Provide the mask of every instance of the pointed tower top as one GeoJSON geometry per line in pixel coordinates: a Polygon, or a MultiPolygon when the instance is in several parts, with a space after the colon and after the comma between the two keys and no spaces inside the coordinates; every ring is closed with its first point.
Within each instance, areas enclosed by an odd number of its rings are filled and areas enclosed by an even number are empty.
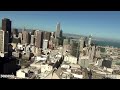
{"type": "Polygon", "coordinates": [[[58,22],[57,25],[61,23],[59,22],[58,22]]]}

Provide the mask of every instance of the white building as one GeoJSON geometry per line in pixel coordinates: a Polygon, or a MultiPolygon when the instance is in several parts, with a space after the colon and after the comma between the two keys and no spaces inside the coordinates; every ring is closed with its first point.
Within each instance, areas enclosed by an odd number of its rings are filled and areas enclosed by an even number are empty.
{"type": "Polygon", "coordinates": [[[87,68],[89,65],[89,56],[83,56],[79,58],[79,62],[80,66],[85,67],[87,68]]]}
{"type": "Polygon", "coordinates": [[[36,56],[35,59],[37,61],[46,61],[47,59],[47,57],[36,56]]]}
{"type": "Polygon", "coordinates": [[[48,47],[48,40],[43,40],[43,50],[46,50],[48,47]]]}
{"type": "Polygon", "coordinates": [[[70,64],[72,70],[73,68],[76,69],[80,68],[80,65],[76,64],[70,64]]]}
{"type": "Polygon", "coordinates": [[[83,75],[73,74],[72,74],[75,78],[82,79],[83,79],[83,75]]]}
{"type": "Polygon", "coordinates": [[[47,64],[43,65],[41,65],[41,72],[50,71],[52,71],[53,67],[47,64]]]}
{"type": "Polygon", "coordinates": [[[113,75],[109,74],[104,76],[106,76],[106,77],[114,79],[120,79],[120,75],[113,75]]]}
{"type": "Polygon", "coordinates": [[[33,46],[30,48],[32,53],[35,53],[35,46],[33,46]]]}
{"type": "Polygon", "coordinates": [[[31,35],[31,43],[30,41],[31,45],[33,45],[35,44],[35,36],[33,35],[31,35]]]}
{"type": "Polygon", "coordinates": [[[70,67],[70,65],[63,64],[62,63],[61,68],[64,68],[69,69],[70,67]]]}
{"type": "Polygon", "coordinates": [[[88,45],[91,45],[92,37],[92,35],[90,35],[88,39],[88,45]]]}
{"type": "Polygon", "coordinates": [[[40,56],[41,54],[41,49],[37,47],[35,47],[35,52],[36,56],[40,56]]]}
{"type": "Polygon", "coordinates": [[[111,73],[113,72],[113,69],[111,68],[107,68],[106,70],[111,73]]]}
{"type": "Polygon", "coordinates": [[[28,69],[23,70],[25,69],[21,69],[16,72],[16,76],[19,78],[25,78],[27,73],[28,73],[28,69]]]}
{"type": "Polygon", "coordinates": [[[12,49],[15,49],[17,46],[17,44],[15,43],[11,43],[12,47],[12,49]]]}
{"type": "Polygon", "coordinates": [[[18,44],[17,47],[18,49],[23,50],[23,45],[22,44],[18,44]]]}
{"type": "Polygon", "coordinates": [[[70,56],[65,56],[64,59],[64,61],[71,62],[69,63],[77,64],[77,57],[72,56],[68,55],[70,56]]]}

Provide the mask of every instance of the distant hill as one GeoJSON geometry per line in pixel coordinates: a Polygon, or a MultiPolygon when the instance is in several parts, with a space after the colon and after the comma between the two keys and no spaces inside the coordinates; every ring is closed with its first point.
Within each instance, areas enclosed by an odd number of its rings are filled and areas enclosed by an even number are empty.
{"type": "Polygon", "coordinates": [[[75,34],[63,33],[63,36],[70,37],[78,39],[81,37],[85,37],[86,36],[80,35],[75,34]]]}
{"type": "MultiPolygon", "coordinates": [[[[108,38],[98,37],[93,36],[92,39],[94,41],[104,41],[115,42],[120,43],[120,40],[108,38]]],[[[74,34],[64,33],[63,35],[67,37],[72,37],[78,39],[81,37],[89,37],[87,36],[74,34]]]]}

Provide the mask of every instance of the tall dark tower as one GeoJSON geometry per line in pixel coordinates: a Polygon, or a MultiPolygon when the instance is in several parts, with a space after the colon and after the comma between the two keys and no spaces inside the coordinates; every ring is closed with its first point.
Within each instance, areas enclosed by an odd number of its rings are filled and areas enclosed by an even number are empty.
{"type": "Polygon", "coordinates": [[[11,43],[11,23],[10,19],[5,18],[3,19],[2,20],[2,30],[6,31],[4,32],[8,31],[9,37],[9,43],[11,43]]]}

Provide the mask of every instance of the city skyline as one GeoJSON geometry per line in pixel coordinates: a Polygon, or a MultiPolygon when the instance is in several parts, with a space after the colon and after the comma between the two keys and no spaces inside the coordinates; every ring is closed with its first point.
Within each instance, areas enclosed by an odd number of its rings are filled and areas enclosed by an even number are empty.
{"type": "MultiPolygon", "coordinates": [[[[12,22],[12,27],[19,28],[23,28],[25,27],[29,29],[40,29],[50,31],[56,31],[56,26],[59,21],[61,24],[61,29],[62,29],[64,33],[69,33],[81,35],[87,35],[87,36],[91,34],[96,37],[100,37],[114,39],[119,39],[120,41],[120,35],[119,37],[120,29],[120,12],[118,11],[0,11],[0,18],[1,20],[4,18],[9,18],[12,22]]],[[[1,22],[0,23],[1,25],[1,22]]]]}
{"type": "Polygon", "coordinates": [[[108,16],[108,18],[106,14],[104,15],[97,11],[95,18],[95,12],[90,12],[88,15],[88,12],[75,12],[73,16],[71,12],[13,12],[6,12],[6,16],[3,12],[2,15],[6,18],[2,18],[0,34],[0,78],[13,79],[108,79],[106,78],[113,79],[120,79],[120,40],[107,39],[101,38],[102,41],[99,41],[100,38],[96,38],[100,35],[111,36],[117,38],[118,36],[115,37],[114,35],[119,35],[119,26],[116,26],[120,23],[115,21],[115,17],[119,19],[116,15],[114,17],[110,11],[108,16]],[[108,28],[114,29],[114,26],[118,28],[113,31],[99,31],[100,33],[96,30],[104,28],[108,30],[108,28]],[[102,17],[102,21],[98,20],[98,17],[102,17]],[[91,29],[96,26],[98,26],[95,30],[91,29]],[[83,31],[79,34],[78,29],[83,31]],[[110,42],[114,40],[116,42],[110,42]],[[99,34],[94,34],[97,32],[99,34]],[[105,18],[106,15],[107,21],[105,18]],[[68,13],[69,15],[67,19],[68,13]],[[97,36],[95,39],[95,35],[97,36]],[[55,19],[57,18],[60,20],[55,19]],[[104,21],[103,19],[104,16],[104,21]],[[109,21],[108,19],[109,16],[109,21]],[[63,34],[64,31],[64,36],[63,34]],[[55,17],[56,14],[56,18],[55,17]]]}

